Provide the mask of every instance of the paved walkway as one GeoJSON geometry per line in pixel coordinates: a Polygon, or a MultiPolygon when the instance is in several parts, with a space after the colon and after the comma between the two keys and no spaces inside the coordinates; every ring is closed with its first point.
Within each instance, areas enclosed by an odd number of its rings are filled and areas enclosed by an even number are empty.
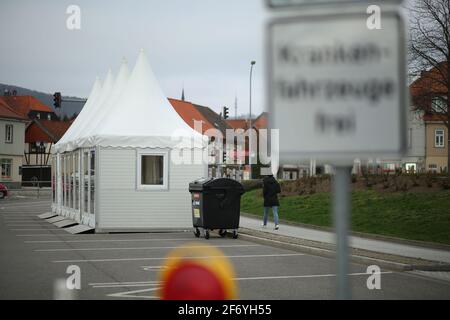
{"type": "MultiPolygon", "coordinates": [[[[450,263],[450,251],[434,249],[410,245],[396,243],[353,236],[350,236],[350,246],[355,248],[396,255],[414,258],[418,258],[435,261],[450,263]]],[[[276,231],[272,229],[274,227],[273,223],[269,223],[267,228],[263,229],[261,226],[261,220],[244,216],[241,216],[240,222],[240,226],[245,228],[258,230],[271,233],[314,241],[329,243],[334,243],[334,233],[325,231],[290,225],[280,225],[280,229],[276,231]]]]}

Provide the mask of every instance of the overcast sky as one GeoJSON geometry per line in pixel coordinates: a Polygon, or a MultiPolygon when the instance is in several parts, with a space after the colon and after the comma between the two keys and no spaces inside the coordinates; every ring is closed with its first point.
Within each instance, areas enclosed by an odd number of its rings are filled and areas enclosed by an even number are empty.
{"type": "Polygon", "coordinates": [[[264,94],[264,64],[263,59],[264,27],[268,14],[263,0],[172,0],[84,1],[74,0],[66,1],[44,0],[0,0],[0,28],[3,38],[0,44],[0,82],[50,93],[60,91],[65,95],[87,96],[96,76],[103,77],[110,66],[116,73],[123,55],[127,58],[132,69],[141,46],[145,49],[155,73],[166,96],[180,98],[183,82],[187,100],[212,107],[218,112],[224,104],[231,107],[230,114],[234,117],[234,97],[238,96],[238,113],[248,113],[249,97],[249,72],[251,60],[256,60],[253,79],[253,109],[257,114],[263,110],[264,94]],[[81,7],[81,30],[67,30],[66,25],[66,9],[71,3],[81,7]]]}

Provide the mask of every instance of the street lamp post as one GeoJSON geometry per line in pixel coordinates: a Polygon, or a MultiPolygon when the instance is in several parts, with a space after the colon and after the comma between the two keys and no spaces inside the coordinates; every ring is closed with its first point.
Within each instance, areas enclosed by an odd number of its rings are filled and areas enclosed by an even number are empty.
{"type": "Polygon", "coordinates": [[[252,155],[251,151],[252,141],[251,136],[252,138],[252,109],[251,111],[252,103],[252,74],[253,66],[254,66],[256,62],[255,61],[251,61],[250,75],[249,98],[249,168],[250,172],[249,173],[249,178],[252,179],[252,174],[251,159],[252,155]]]}

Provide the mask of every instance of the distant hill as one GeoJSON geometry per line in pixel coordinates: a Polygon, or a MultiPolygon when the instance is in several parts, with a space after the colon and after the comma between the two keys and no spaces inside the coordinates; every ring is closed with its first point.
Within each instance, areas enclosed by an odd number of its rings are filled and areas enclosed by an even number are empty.
{"type": "MultiPolygon", "coordinates": [[[[53,93],[47,93],[36,91],[29,89],[12,85],[9,85],[0,83],[0,95],[3,95],[5,89],[9,89],[11,91],[16,90],[18,95],[29,95],[33,96],[54,110],[56,114],[62,117],[66,114],[69,118],[75,113],[79,114],[85,102],[63,102],[61,110],[55,110],[53,103],[53,93]]],[[[83,99],[78,97],[63,96],[63,98],[74,99],[83,99]]]]}

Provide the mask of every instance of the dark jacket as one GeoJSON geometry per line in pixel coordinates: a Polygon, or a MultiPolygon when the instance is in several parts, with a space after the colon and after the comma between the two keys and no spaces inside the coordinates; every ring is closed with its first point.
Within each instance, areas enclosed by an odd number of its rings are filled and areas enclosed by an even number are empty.
{"type": "Polygon", "coordinates": [[[281,192],[280,184],[277,181],[273,176],[266,176],[263,180],[263,186],[264,206],[266,207],[279,206],[279,202],[277,194],[281,192]]]}

